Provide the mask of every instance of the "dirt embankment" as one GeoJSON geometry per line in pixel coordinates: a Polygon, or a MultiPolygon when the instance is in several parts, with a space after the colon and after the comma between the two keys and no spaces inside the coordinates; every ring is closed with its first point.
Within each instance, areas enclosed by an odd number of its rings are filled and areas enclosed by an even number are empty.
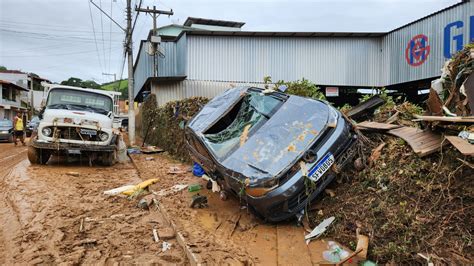
{"type": "Polygon", "coordinates": [[[102,264],[120,262],[130,263],[187,264],[186,256],[175,240],[168,240],[172,245],[171,250],[161,252],[161,242],[157,244],[153,241],[152,229],[163,227],[163,219],[158,212],[139,209],[136,201],[131,201],[126,198],[103,196],[103,191],[126,184],[134,184],[141,181],[131,163],[122,164],[107,168],[83,166],[76,161],[66,165],[60,161],[54,161],[45,166],[31,166],[26,159],[26,148],[21,147],[15,148],[9,144],[0,144],[0,166],[0,222],[3,226],[0,230],[0,264],[9,264],[62,263],[71,264],[84,263],[88,264],[97,263],[102,264]],[[79,173],[71,175],[71,171],[79,173]]]}

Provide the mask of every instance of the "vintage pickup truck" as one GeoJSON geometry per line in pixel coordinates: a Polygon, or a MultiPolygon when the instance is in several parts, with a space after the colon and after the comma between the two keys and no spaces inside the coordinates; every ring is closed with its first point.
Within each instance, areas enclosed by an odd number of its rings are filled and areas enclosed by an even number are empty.
{"type": "Polygon", "coordinates": [[[88,157],[90,161],[100,160],[102,164],[110,166],[115,163],[117,152],[118,130],[113,128],[113,122],[117,107],[114,103],[121,93],[115,92],[59,85],[53,85],[49,89],[44,105],[39,115],[40,121],[31,138],[28,150],[28,159],[33,164],[46,164],[50,158],[52,154],[63,155],[83,155],[88,157]]]}

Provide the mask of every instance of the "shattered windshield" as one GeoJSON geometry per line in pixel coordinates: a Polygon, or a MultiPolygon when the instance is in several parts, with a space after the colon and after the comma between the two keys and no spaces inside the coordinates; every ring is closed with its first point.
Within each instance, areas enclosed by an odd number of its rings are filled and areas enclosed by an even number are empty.
{"type": "Polygon", "coordinates": [[[280,106],[283,101],[271,95],[264,95],[259,92],[253,91],[249,91],[238,103],[229,110],[227,114],[220,119],[210,128],[204,132],[205,140],[206,144],[218,158],[224,158],[231,154],[236,148],[242,146],[253,131],[263,125],[280,106]]]}
{"type": "Polygon", "coordinates": [[[49,94],[47,104],[47,108],[52,109],[80,110],[99,113],[107,115],[106,114],[113,109],[112,108],[113,103],[111,98],[105,95],[100,94],[91,92],[77,90],[65,89],[53,89],[49,94]]]}

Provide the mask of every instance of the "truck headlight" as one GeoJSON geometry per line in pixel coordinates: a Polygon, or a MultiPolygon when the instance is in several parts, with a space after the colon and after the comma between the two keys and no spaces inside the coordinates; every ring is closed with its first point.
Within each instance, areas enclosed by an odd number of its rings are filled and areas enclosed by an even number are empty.
{"type": "Polygon", "coordinates": [[[49,137],[50,135],[51,137],[52,131],[50,127],[46,127],[42,129],[42,134],[49,137]]]}
{"type": "Polygon", "coordinates": [[[99,137],[101,141],[106,141],[108,139],[109,135],[107,133],[103,132],[99,134],[99,137]]]}

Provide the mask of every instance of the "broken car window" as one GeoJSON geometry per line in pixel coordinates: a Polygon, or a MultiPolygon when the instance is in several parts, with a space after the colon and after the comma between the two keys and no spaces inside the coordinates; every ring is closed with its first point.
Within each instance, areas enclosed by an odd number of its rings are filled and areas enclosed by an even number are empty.
{"type": "Polygon", "coordinates": [[[226,158],[239,144],[241,135],[244,133],[244,129],[247,127],[246,131],[251,135],[252,129],[257,128],[264,124],[278,108],[281,105],[282,101],[270,95],[264,95],[259,92],[253,91],[249,91],[229,112],[220,119],[210,128],[204,133],[206,143],[213,152],[218,158],[226,158]]]}

